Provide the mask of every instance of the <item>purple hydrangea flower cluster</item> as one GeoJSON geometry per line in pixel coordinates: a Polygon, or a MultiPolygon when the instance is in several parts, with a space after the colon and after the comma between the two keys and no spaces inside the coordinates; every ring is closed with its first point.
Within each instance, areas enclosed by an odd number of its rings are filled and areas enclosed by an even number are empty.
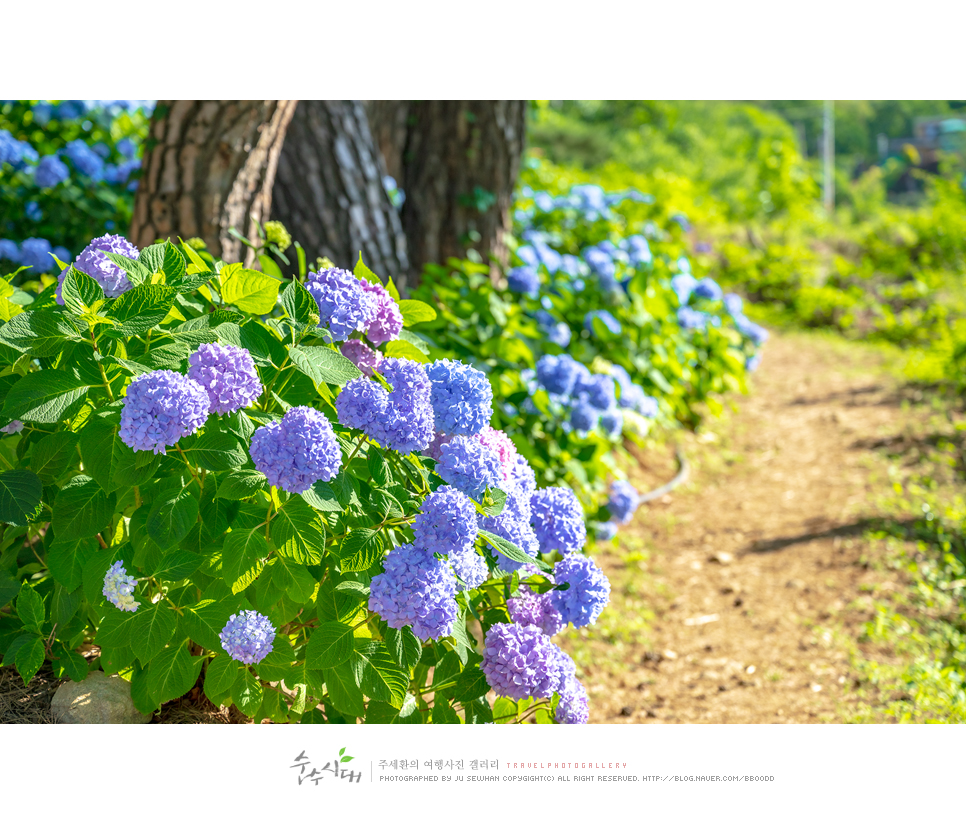
{"type": "Polygon", "coordinates": [[[166,449],[199,429],[208,418],[210,406],[208,394],[198,383],[172,370],[158,370],[137,377],[128,385],[120,420],[119,438],[129,447],[135,450],[166,454],[166,449]]]}
{"type": "Polygon", "coordinates": [[[531,625],[535,626],[548,636],[553,636],[559,632],[565,627],[560,612],[554,607],[552,599],[553,591],[538,594],[525,584],[521,584],[518,596],[507,599],[507,609],[512,622],[522,625],[531,625]]]}
{"type": "Polygon", "coordinates": [[[8,239],[0,239],[0,259],[5,259],[14,263],[19,263],[21,256],[19,247],[16,242],[8,239]]]}
{"type": "Polygon", "coordinates": [[[10,435],[11,434],[18,434],[23,430],[24,424],[19,420],[14,419],[1,429],[0,427],[0,432],[10,435]]]}
{"type": "Polygon", "coordinates": [[[635,488],[627,481],[615,481],[610,488],[610,498],[607,507],[616,521],[620,524],[625,524],[629,522],[640,503],[639,495],[635,488]]]}
{"type": "Polygon", "coordinates": [[[432,384],[431,399],[437,431],[455,435],[477,435],[489,424],[493,412],[492,404],[493,392],[489,381],[484,373],[459,361],[442,359],[427,365],[426,372],[432,384]]]}
{"type": "Polygon", "coordinates": [[[558,649],[558,659],[561,675],[561,681],[558,689],[559,697],[558,704],[554,714],[554,721],[559,724],[586,724],[589,719],[589,702],[587,694],[583,686],[576,678],[576,666],[572,658],[565,652],[558,649]]]}
{"type": "Polygon", "coordinates": [[[553,605],[560,614],[563,624],[571,623],[577,628],[595,623],[609,599],[610,591],[609,581],[601,569],[590,559],[584,555],[573,553],[566,556],[554,566],[554,580],[559,585],[569,583],[568,589],[551,592],[553,605]]]}
{"type": "Polygon", "coordinates": [[[105,598],[119,609],[123,611],[136,611],[140,604],[132,599],[137,580],[133,577],[128,575],[122,561],[117,561],[107,571],[104,578],[102,593],[105,598]]]}
{"type": "Polygon", "coordinates": [[[623,415],[619,409],[614,408],[601,413],[599,419],[599,426],[604,433],[614,441],[621,435],[623,428],[623,415]]]}
{"type": "Polygon", "coordinates": [[[356,339],[351,339],[346,341],[341,345],[340,350],[343,355],[355,364],[366,377],[372,377],[373,372],[377,370],[382,359],[382,354],[372,349],[360,340],[356,339]]]}
{"type": "Polygon", "coordinates": [[[426,497],[422,504],[420,514],[416,516],[412,526],[416,545],[428,551],[443,554],[454,554],[471,551],[478,534],[477,515],[475,507],[469,498],[455,487],[444,485],[426,497]]]}
{"type": "Polygon", "coordinates": [[[369,296],[372,302],[371,313],[368,319],[365,330],[367,338],[376,346],[397,339],[403,327],[404,320],[399,306],[385,288],[362,280],[363,289],[369,296]]]}
{"type": "Polygon", "coordinates": [[[223,648],[231,658],[247,665],[260,662],[273,650],[273,642],[276,635],[276,631],[269,618],[252,610],[245,610],[231,616],[219,636],[223,648]]]}
{"type": "Polygon", "coordinates": [[[214,343],[200,344],[197,351],[189,357],[188,377],[201,385],[208,394],[211,411],[221,414],[233,412],[251,405],[262,393],[263,389],[252,358],[247,349],[230,345],[221,345],[214,343]]]}
{"type": "Polygon", "coordinates": [[[384,572],[371,580],[371,590],[368,604],[369,610],[379,614],[390,627],[399,629],[408,624],[419,639],[437,639],[450,635],[459,610],[455,598],[457,587],[456,578],[451,567],[415,545],[401,545],[390,551],[383,560],[384,572]]]}
{"type": "Polygon", "coordinates": [[[457,578],[468,589],[475,589],[486,580],[489,574],[486,560],[472,549],[449,554],[448,562],[457,578]]]}
{"type": "Polygon", "coordinates": [[[499,623],[490,627],[485,639],[481,667],[489,684],[498,695],[520,700],[530,697],[549,697],[560,687],[561,670],[556,648],[547,636],[537,626],[499,623]]]}
{"type": "MultiPolygon", "coordinates": [[[[109,252],[122,255],[132,259],[138,259],[139,250],[122,236],[107,234],[94,240],[79,254],[74,263],[75,268],[96,280],[103,290],[107,298],[116,298],[133,287],[125,271],[114,263],[105,255],[109,252]]],[[[60,275],[55,300],[63,306],[62,290],[63,280],[66,276],[66,268],[60,275]]]]}
{"type": "Polygon", "coordinates": [[[751,321],[742,314],[735,317],[735,322],[738,329],[743,335],[747,337],[756,345],[760,346],[767,340],[769,335],[768,331],[761,326],[751,321]]]}
{"type": "Polygon", "coordinates": [[[443,479],[475,500],[479,500],[487,487],[500,487],[503,482],[503,477],[499,457],[496,451],[482,443],[477,436],[459,436],[454,437],[440,448],[440,457],[435,470],[443,479]]]}
{"type": "Polygon", "coordinates": [[[586,530],[581,505],[572,490],[560,487],[550,487],[536,490],[531,498],[532,520],[539,543],[541,553],[548,553],[557,549],[562,555],[579,550],[586,543],[586,530]]]}
{"type": "Polygon", "coordinates": [[[55,155],[48,155],[41,159],[34,173],[35,182],[38,187],[46,189],[55,187],[68,179],[70,174],[69,167],[55,155]]]}
{"type": "Polygon", "coordinates": [[[569,424],[571,428],[583,433],[588,433],[596,429],[599,423],[601,413],[586,400],[578,400],[571,410],[569,417],[569,424]]]}
{"type": "Polygon", "coordinates": [[[677,318],[679,323],[682,328],[690,330],[702,330],[706,329],[709,321],[709,315],[703,312],[685,306],[677,309],[677,318]]]}
{"type": "Polygon", "coordinates": [[[336,401],[336,407],[340,421],[343,425],[363,431],[366,435],[384,446],[404,454],[425,449],[433,440],[435,434],[433,409],[431,403],[431,383],[423,365],[407,359],[386,358],[380,362],[380,372],[393,389],[389,393],[377,382],[364,378],[351,379],[342,389],[336,401]]]}
{"type": "Polygon", "coordinates": [[[281,420],[270,423],[257,429],[251,439],[250,454],[256,468],[266,476],[270,484],[291,493],[302,493],[318,481],[330,481],[339,471],[342,460],[341,449],[330,422],[321,412],[306,406],[297,406],[287,411],[281,420]]]}
{"type": "Polygon", "coordinates": [[[309,272],[304,286],[318,303],[320,318],[319,326],[327,328],[334,342],[344,341],[355,331],[364,331],[374,314],[376,301],[373,295],[365,290],[364,283],[348,271],[337,268],[330,268],[320,272],[309,272]]]}

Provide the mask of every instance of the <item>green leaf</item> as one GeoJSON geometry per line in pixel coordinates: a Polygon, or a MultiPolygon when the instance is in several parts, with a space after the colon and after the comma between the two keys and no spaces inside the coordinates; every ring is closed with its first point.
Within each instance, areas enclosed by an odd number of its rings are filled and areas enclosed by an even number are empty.
{"type": "Polygon", "coordinates": [[[0,570],[0,610],[4,607],[13,599],[18,595],[21,586],[21,583],[10,574],[3,570],[0,570]]]}
{"type": "Polygon", "coordinates": [[[177,289],[155,284],[144,284],[131,288],[111,303],[105,313],[118,323],[112,333],[129,337],[143,332],[159,323],[167,316],[178,293],[177,289]]]}
{"type": "Polygon", "coordinates": [[[396,663],[404,670],[408,672],[419,662],[422,654],[422,644],[412,631],[411,626],[405,626],[401,629],[387,628],[385,642],[396,663]]]}
{"type": "MultiPolygon", "coordinates": [[[[104,578],[108,569],[119,553],[124,551],[133,552],[133,548],[129,544],[121,549],[99,549],[94,541],[94,546],[89,554],[84,555],[82,567],[83,568],[82,581],[85,599],[93,608],[102,608],[106,606],[106,601],[103,595],[104,578]]],[[[87,538],[83,541],[90,543],[91,539],[87,538]]]]}
{"type": "Polygon", "coordinates": [[[70,480],[60,491],[56,497],[54,503],[52,526],[58,541],[63,542],[92,537],[104,529],[110,522],[115,507],[115,497],[104,494],[95,481],[88,476],[80,475],[70,480]]]}
{"type": "Polygon", "coordinates": [[[272,649],[266,657],[257,664],[259,677],[266,682],[275,682],[284,679],[288,682],[288,676],[296,659],[294,650],[288,640],[287,635],[279,634],[273,642],[272,649]]]}
{"type": "Polygon", "coordinates": [[[377,486],[384,487],[390,482],[390,473],[387,462],[382,454],[374,448],[371,448],[367,459],[369,474],[377,486]]]}
{"type": "Polygon", "coordinates": [[[71,465],[75,454],[75,449],[78,443],[78,436],[71,432],[61,431],[44,437],[33,447],[30,464],[30,469],[39,476],[42,482],[49,484],[65,473],[71,465]]]}
{"type": "Polygon", "coordinates": [[[78,588],[71,590],[59,584],[54,587],[51,616],[51,622],[58,627],[63,627],[73,619],[83,600],[83,591],[78,588]]]}
{"type": "Polygon", "coordinates": [[[361,679],[361,663],[357,660],[352,660],[346,663],[322,671],[325,681],[327,694],[335,708],[343,714],[354,718],[365,716],[365,705],[362,691],[359,686],[361,679]]]}
{"type": "Polygon", "coordinates": [[[54,424],[72,416],[80,407],[80,403],[87,393],[89,386],[66,371],[59,369],[49,369],[30,373],[17,382],[7,394],[1,417],[8,421],[16,419],[43,424],[54,424]]]}
{"type": "Polygon", "coordinates": [[[89,665],[85,659],[79,654],[72,650],[65,648],[60,642],[55,642],[53,649],[53,657],[55,661],[54,665],[59,665],[74,682],[80,682],[85,679],[89,671],[89,665]]]}
{"type": "Polygon", "coordinates": [[[163,274],[167,283],[171,284],[184,277],[186,270],[186,262],[184,257],[178,249],[168,241],[149,246],[140,252],[138,260],[152,275],[158,273],[163,274]]]}
{"type": "Polygon", "coordinates": [[[331,487],[327,482],[317,481],[314,485],[300,494],[304,501],[317,510],[330,513],[337,513],[342,511],[342,507],[335,495],[331,487]]]}
{"type": "Polygon", "coordinates": [[[430,347],[425,338],[417,334],[406,329],[402,329],[399,334],[398,339],[405,341],[413,346],[425,355],[429,354],[430,347]]]}
{"type": "Polygon", "coordinates": [[[364,280],[374,285],[382,287],[382,283],[378,276],[365,265],[360,252],[359,258],[353,270],[353,275],[359,279],[364,280]]]}
{"type": "Polygon", "coordinates": [[[166,554],[152,575],[157,579],[172,582],[177,582],[189,577],[203,564],[204,558],[190,551],[176,549],[166,554]]]}
{"type": "Polygon", "coordinates": [[[188,692],[196,682],[201,669],[201,658],[193,659],[188,650],[187,644],[165,647],[151,662],[148,672],[148,684],[155,691],[161,703],[180,697],[188,692]]]}
{"type": "Polygon", "coordinates": [[[212,702],[217,704],[224,695],[230,691],[239,679],[239,672],[244,669],[242,664],[234,660],[225,653],[215,655],[214,659],[209,663],[206,671],[204,683],[204,692],[212,702]]]}
{"type": "Polygon", "coordinates": [[[241,500],[249,498],[268,486],[267,478],[260,472],[252,470],[236,470],[228,475],[221,483],[216,494],[216,498],[230,500],[241,500]]]}
{"type": "Polygon", "coordinates": [[[305,565],[320,565],[325,555],[326,528],[321,519],[304,500],[289,499],[271,521],[270,534],[273,545],[280,555],[305,565]]]}
{"type": "Polygon", "coordinates": [[[208,283],[218,275],[210,271],[197,272],[199,273],[188,274],[181,278],[176,280],[168,280],[168,285],[177,289],[180,293],[185,294],[196,291],[200,287],[208,283]]]}
{"type": "Polygon", "coordinates": [[[402,339],[397,339],[388,343],[385,348],[385,356],[395,358],[403,358],[413,360],[420,363],[427,363],[429,360],[425,353],[412,344],[402,339]]]}
{"type": "Polygon", "coordinates": [[[43,664],[45,655],[44,642],[40,637],[33,637],[20,647],[16,653],[15,664],[18,672],[26,685],[32,679],[43,664]]]}
{"type": "Polygon", "coordinates": [[[329,669],[347,662],[352,656],[354,652],[355,641],[353,629],[349,626],[340,622],[324,622],[312,631],[306,651],[305,658],[307,666],[312,669],[329,669]]]}
{"type": "Polygon", "coordinates": [[[25,581],[21,587],[17,598],[16,609],[24,628],[41,635],[46,616],[44,602],[40,595],[25,581]]]}
{"type": "Polygon", "coordinates": [[[66,342],[82,340],[77,328],[62,311],[50,309],[42,309],[35,311],[29,310],[17,315],[10,321],[0,327],[0,342],[16,350],[37,357],[49,356],[62,350],[66,342]]]}
{"type": "Polygon", "coordinates": [[[338,352],[324,346],[302,346],[289,348],[288,352],[293,364],[317,384],[324,383],[342,387],[348,380],[361,376],[361,372],[353,363],[338,352]]]}
{"type": "Polygon", "coordinates": [[[365,571],[377,561],[383,552],[384,545],[376,530],[371,528],[358,528],[349,532],[342,542],[339,552],[342,571],[365,571]]]}
{"type": "Polygon", "coordinates": [[[541,561],[534,558],[525,553],[522,548],[515,544],[484,530],[480,530],[479,536],[485,540],[496,550],[508,558],[514,561],[528,563],[535,563],[542,566],[546,570],[547,566],[541,561]]]}
{"type": "Polygon", "coordinates": [[[494,722],[508,722],[516,718],[518,711],[516,702],[503,697],[498,697],[494,703],[493,708],[493,718],[494,722]]]}
{"type": "Polygon", "coordinates": [[[33,471],[16,469],[0,472],[0,521],[17,526],[25,526],[41,504],[43,493],[42,482],[33,471]]]}
{"type": "Polygon", "coordinates": [[[269,555],[269,549],[264,534],[264,528],[236,528],[229,533],[225,539],[222,555],[222,567],[225,578],[235,594],[243,590],[257,578],[264,566],[263,559],[269,555]]]}
{"type": "Polygon", "coordinates": [[[246,716],[253,718],[262,704],[264,692],[261,684],[246,667],[238,676],[232,690],[232,696],[235,704],[246,716]]]}
{"type": "Polygon", "coordinates": [[[489,691],[490,687],[485,675],[478,667],[467,667],[460,675],[453,690],[453,697],[460,702],[468,701],[483,696],[489,691]]]}
{"type": "Polygon", "coordinates": [[[219,635],[224,628],[232,614],[237,613],[240,600],[232,597],[221,600],[203,599],[194,605],[183,609],[185,630],[192,641],[207,649],[214,651],[221,651],[222,647],[219,635]]]}
{"type": "Polygon", "coordinates": [[[246,449],[235,435],[227,432],[210,431],[201,436],[194,445],[191,450],[197,457],[204,468],[215,472],[232,470],[236,470],[249,462],[249,455],[246,449]]]}
{"type": "Polygon", "coordinates": [[[165,551],[182,541],[194,524],[198,521],[199,511],[199,501],[187,490],[180,490],[163,496],[153,505],[146,522],[146,528],[149,535],[161,550],[165,551]]]}
{"type": "Polygon", "coordinates": [[[437,316],[436,311],[430,306],[422,301],[414,300],[403,300],[398,304],[402,313],[405,327],[410,327],[419,323],[435,320],[437,316]]]}
{"type": "Polygon", "coordinates": [[[136,625],[136,612],[126,612],[111,607],[107,611],[97,630],[95,641],[98,646],[120,649],[127,649],[133,647],[132,635],[136,625]]]}
{"type": "Polygon", "coordinates": [[[487,496],[481,506],[484,513],[489,516],[497,516],[501,514],[505,506],[507,498],[506,492],[496,488],[492,488],[488,490],[487,496]]]}
{"type": "Polygon", "coordinates": [[[385,288],[390,295],[397,303],[397,304],[401,301],[401,297],[392,277],[390,276],[387,281],[385,288]]]}
{"type": "Polygon", "coordinates": [[[145,265],[136,260],[127,257],[123,255],[111,252],[104,252],[109,260],[124,270],[130,282],[134,285],[139,285],[150,277],[152,273],[145,265]]]}
{"type": "Polygon", "coordinates": [[[385,701],[398,708],[402,706],[409,683],[409,674],[398,667],[384,644],[377,641],[371,641],[359,647],[357,652],[362,662],[362,677],[361,690],[372,699],[385,701]]]}
{"type": "Polygon", "coordinates": [[[137,710],[143,714],[150,714],[157,710],[160,704],[157,693],[150,685],[149,668],[145,668],[135,663],[132,670],[130,682],[130,692],[132,701],[137,710]]]}
{"type": "Polygon", "coordinates": [[[135,654],[144,666],[151,661],[164,647],[173,636],[177,627],[178,617],[167,601],[163,599],[158,602],[136,612],[131,630],[131,644],[135,654]]]}
{"type": "Polygon", "coordinates": [[[311,323],[311,315],[318,315],[319,307],[314,298],[302,284],[296,281],[291,281],[282,292],[280,298],[281,304],[290,318],[300,323],[307,325],[311,323]]]}
{"type": "Polygon", "coordinates": [[[220,274],[222,301],[228,305],[234,305],[241,311],[253,314],[268,314],[274,309],[278,299],[279,282],[271,277],[260,272],[244,268],[237,263],[224,266],[220,274]]]}
{"type": "Polygon", "coordinates": [[[440,723],[459,724],[462,722],[452,707],[441,697],[435,697],[434,704],[432,710],[432,722],[436,724],[440,723]]]}
{"type": "Polygon", "coordinates": [[[62,298],[67,309],[75,314],[82,315],[99,307],[106,298],[103,289],[93,278],[71,266],[68,271],[62,283],[62,298]]]}
{"type": "Polygon", "coordinates": [[[106,493],[111,493],[123,487],[131,487],[143,484],[151,478],[160,464],[160,459],[152,453],[135,451],[126,445],[119,436],[120,424],[114,418],[94,417],[81,429],[79,447],[84,463],[84,469],[106,493]]]}

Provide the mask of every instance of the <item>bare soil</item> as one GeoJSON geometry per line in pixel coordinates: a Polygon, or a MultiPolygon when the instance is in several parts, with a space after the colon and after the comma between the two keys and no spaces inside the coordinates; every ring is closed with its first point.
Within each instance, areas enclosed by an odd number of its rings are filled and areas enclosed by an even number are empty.
{"type": "MultiPolygon", "coordinates": [[[[843,721],[856,698],[848,654],[871,615],[873,599],[895,587],[889,583],[870,585],[869,563],[877,554],[862,538],[869,526],[875,489],[883,487],[882,459],[868,451],[899,419],[903,399],[896,381],[876,367],[874,355],[815,338],[789,335],[771,338],[752,384],[752,394],[738,402],[739,411],[709,425],[713,432],[688,443],[695,470],[687,486],[639,510],[632,525],[596,558],[612,581],[612,601],[596,627],[570,635],[565,645],[582,668],[591,700],[591,722],[806,723],[843,721]]],[[[674,474],[670,456],[646,459],[633,482],[641,489],[651,489],[674,474]]]]}

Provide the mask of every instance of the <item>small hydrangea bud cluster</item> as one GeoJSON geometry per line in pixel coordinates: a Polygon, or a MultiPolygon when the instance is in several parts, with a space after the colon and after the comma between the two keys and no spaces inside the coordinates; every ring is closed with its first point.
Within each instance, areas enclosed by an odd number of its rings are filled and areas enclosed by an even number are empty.
{"type": "Polygon", "coordinates": [[[343,425],[360,430],[383,446],[404,454],[425,449],[434,438],[434,415],[430,400],[431,383],[423,365],[407,359],[386,358],[380,362],[379,371],[393,389],[389,393],[378,383],[365,377],[355,378],[346,383],[336,400],[336,410],[343,425]]]}
{"type": "Polygon", "coordinates": [[[383,287],[357,278],[351,272],[337,268],[330,268],[317,272],[309,272],[304,286],[317,302],[319,309],[319,326],[327,328],[334,342],[346,341],[355,331],[364,332],[373,344],[379,345],[397,338],[403,326],[403,318],[397,303],[383,287]]]}
{"type": "Polygon", "coordinates": [[[262,393],[263,389],[252,358],[248,350],[236,346],[204,343],[200,345],[197,351],[190,356],[188,377],[203,387],[208,395],[211,411],[221,414],[230,413],[251,405],[262,393]]]}
{"type": "Polygon", "coordinates": [[[399,629],[408,624],[419,639],[437,639],[450,635],[458,612],[456,600],[457,582],[452,567],[432,554],[414,545],[407,544],[396,547],[387,554],[383,562],[384,572],[372,578],[368,609],[380,615],[390,627],[399,629]]]}
{"type": "Polygon", "coordinates": [[[282,223],[278,221],[266,221],[263,226],[266,241],[274,245],[282,252],[288,249],[292,243],[292,238],[290,234],[282,223]]]}
{"type": "MultiPolygon", "coordinates": [[[[104,291],[105,297],[109,299],[118,297],[133,286],[125,271],[106,256],[108,252],[122,255],[135,260],[139,257],[139,250],[122,236],[109,234],[95,239],[79,254],[74,263],[75,269],[95,279],[104,291]]],[[[68,269],[64,269],[59,276],[55,302],[63,306],[62,287],[68,269]]]]}
{"type": "Polygon", "coordinates": [[[276,631],[269,618],[252,610],[245,610],[231,616],[220,634],[221,645],[230,657],[247,665],[261,662],[272,650],[276,631]]]}
{"type": "Polygon", "coordinates": [[[628,481],[615,481],[610,487],[610,497],[606,506],[617,523],[626,524],[631,520],[640,503],[640,498],[638,492],[628,481]]]}
{"type": "Polygon", "coordinates": [[[104,597],[119,609],[123,611],[135,612],[141,603],[133,600],[133,593],[136,586],[136,579],[128,575],[122,561],[116,561],[108,570],[105,575],[102,592],[104,597]]]}
{"type": "Polygon", "coordinates": [[[129,447],[135,450],[166,454],[166,449],[173,446],[181,439],[197,431],[207,420],[210,407],[209,396],[203,387],[193,380],[171,370],[158,370],[137,377],[128,385],[120,420],[119,438],[129,447]]]}
{"type": "Polygon", "coordinates": [[[536,312],[535,318],[537,322],[548,341],[566,349],[572,338],[572,333],[570,328],[566,322],[560,321],[551,313],[546,310],[540,310],[536,312]]]}
{"type": "Polygon", "coordinates": [[[302,493],[318,481],[330,481],[338,473],[342,460],[341,449],[329,420],[321,413],[309,407],[299,406],[289,410],[280,421],[267,424],[256,430],[251,440],[250,453],[256,468],[266,476],[270,484],[291,493],[302,493]]]}

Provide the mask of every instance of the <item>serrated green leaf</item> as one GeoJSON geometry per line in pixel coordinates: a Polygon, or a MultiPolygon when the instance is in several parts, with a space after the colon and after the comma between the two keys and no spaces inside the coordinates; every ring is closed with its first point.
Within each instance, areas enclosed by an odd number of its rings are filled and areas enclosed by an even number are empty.
{"type": "Polygon", "coordinates": [[[479,536],[487,542],[497,551],[513,561],[536,564],[547,570],[549,569],[542,561],[528,555],[517,545],[487,531],[480,530],[479,536]]]}
{"type": "Polygon", "coordinates": [[[24,581],[18,594],[16,606],[18,615],[25,628],[36,633],[41,634],[46,617],[46,613],[43,599],[28,583],[24,581]]]}
{"type": "Polygon", "coordinates": [[[320,565],[325,555],[326,528],[320,518],[304,500],[289,499],[271,521],[270,534],[273,545],[280,555],[305,565],[320,565]]]}
{"type": "Polygon", "coordinates": [[[101,286],[91,277],[70,266],[61,284],[61,294],[66,308],[79,316],[100,307],[105,299],[105,295],[101,286]]]}
{"type": "Polygon", "coordinates": [[[0,521],[17,526],[25,526],[41,504],[43,489],[40,478],[31,470],[6,470],[0,474],[0,521]]]}
{"type": "Polygon", "coordinates": [[[377,641],[370,641],[357,647],[357,654],[362,663],[362,677],[361,690],[372,699],[385,701],[398,708],[402,706],[409,683],[409,674],[398,667],[384,644],[377,641]]]}
{"type": "Polygon", "coordinates": [[[31,456],[30,469],[39,476],[42,482],[49,484],[67,472],[74,458],[76,447],[78,443],[78,436],[70,432],[62,431],[44,437],[33,447],[31,456]]]}
{"type": "Polygon", "coordinates": [[[225,578],[235,594],[241,592],[257,578],[264,566],[263,559],[269,555],[269,548],[265,538],[263,528],[236,528],[226,536],[222,556],[222,567],[225,578]]]}
{"type": "Polygon", "coordinates": [[[201,669],[201,657],[196,660],[190,655],[186,642],[180,645],[164,648],[151,662],[148,677],[149,684],[156,692],[160,704],[185,695],[196,682],[201,669]]]}
{"type": "Polygon", "coordinates": [[[178,620],[177,614],[164,599],[135,612],[131,633],[131,645],[135,654],[144,666],[149,663],[164,647],[174,635],[178,620]]]}
{"type": "Polygon", "coordinates": [[[204,561],[204,557],[190,551],[177,549],[165,554],[152,575],[157,579],[172,582],[177,582],[187,578],[197,571],[204,561]]]}
{"type": "Polygon", "coordinates": [[[194,605],[183,609],[185,630],[192,641],[207,649],[214,651],[220,651],[222,647],[219,635],[224,628],[232,614],[237,613],[241,599],[232,597],[221,600],[203,599],[194,605]]]}
{"type": "Polygon", "coordinates": [[[363,695],[360,687],[362,666],[360,661],[355,660],[350,661],[322,671],[325,681],[327,695],[336,709],[345,715],[355,718],[365,716],[365,705],[363,695]]]}
{"type": "Polygon", "coordinates": [[[152,453],[134,451],[119,438],[120,423],[112,418],[93,417],[80,432],[79,448],[84,462],[84,469],[106,493],[111,493],[123,487],[131,487],[143,484],[151,478],[160,464],[160,459],[152,453]]]}
{"type": "Polygon", "coordinates": [[[18,351],[37,357],[49,356],[62,350],[66,343],[80,341],[82,338],[75,325],[62,311],[51,309],[26,310],[0,327],[0,342],[18,351]]]}
{"type": "Polygon", "coordinates": [[[85,679],[89,671],[89,665],[85,659],[79,654],[66,648],[59,642],[54,644],[52,651],[55,665],[59,666],[65,671],[69,678],[75,682],[80,682],[85,679]]]}
{"type": "Polygon", "coordinates": [[[411,626],[405,626],[401,629],[387,628],[385,642],[395,662],[404,670],[408,672],[419,662],[422,654],[422,644],[412,631],[411,626]]]}
{"type": "Polygon", "coordinates": [[[112,608],[109,608],[101,622],[94,641],[98,646],[122,649],[133,649],[132,636],[136,626],[136,618],[137,612],[127,612],[112,608]]]}
{"type": "Polygon", "coordinates": [[[248,669],[244,669],[238,676],[232,690],[232,696],[236,707],[247,716],[253,718],[262,704],[264,695],[263,687],[256,677],[252,675],[248,669]]]}
{"type": "Polygon", "coordinates": [[[43,664],[45,655],[44,642],[40,637],[34,637],[19,648],[16,654],[15,663],[18,672],[26,685],[36,674],[43,664]]]}
{"type": "Polygon", "coordinates": [[[341,387],[349,380],[360,376],[361,372],[353,363],[338,352],[324,346],[301,346],[289,348],[288,353],[293,364],[317,384],[330,384],[341,387]]]}
{"type": "Polygon", "coordinates": [[[422,301],[414,300],[403,300],[398,304],[402,313],[405,327],[409,327],[424,322],[428,322],[436,319],[437,315],[435,310],[430,306],[422,301]]]}
{"type": "Polygon", "coordinates": [[[199,502],[189,491],[183,490],[164,495],[155,502],[147,516],[146,529],[151,538],[163,552],[182,541],[198,520],[199,512],[199,502]]]}
{"type": "Polygon", "coordinates": [[[115,505],[115,496],[104,494],[95,481],[88,476],[80,475],[70,480],[60,491],[56,497],[54,503],[52,526],[58,541],[63,542],[92,537],[104,529],[109,524],[115,505]]]}
{"type": "Polygon", "coordinates": [[[271,277],[260,272],[245,268],[237,264],[228,264],[220,272],[221,295],[223,302],[228,305],[234,305],[242,311],[253,314],[267,314],[274,309],[278,299],[279,282],[271,277]]]}
{"type": "Polygon", "coordinates": [[[324,622],[312,631],[306,651],[305,658],[307,666],[312,669],[331,669],[348,661],[353,656],[355,640],[353,629],[344,623],[332,621],[324,622]]]}
{"type": "Polygon", "coordinates": [[[367,459],[368,469],[373,482],[380,487],[386,486],[389,482],[391,478],[390,470],[386,461],[382,454],[374,448],[371,448],[367,459]]]}
{"type": "Polygon", "coordinates": [[[249,498],[268,486],[267,478],[260,472],[253,470],[236,470],[228,475],[221,483],[216,494],[216,498],[228,500],[241,500],[249,498]]]}
{"type": "Polygon", "coordinates": [[[388,357],[409,359],[421,363],[425,363],[429,361],[427,355],[413,344],[401,339],[397,339],[392,341],[386,345],[384,354],[388,357]]]}
{"type": "Polygon", "coordinates": [[[361,571],[366,570],[379,560],[384,550],[384,544],[375,529],[369,528],[358,528],[349,532],[340,545],[339,554],[343,571],[361,571]]]}
{"type": "Polygon", "coordinates": [[[141,333],[158,324],[167,316],[178,293],[177,289],[155,284],[143,284],[134,287],[125,292],[107,307],[105,313],[117,323],[111,334],[128,337],[141,333]]]}
{"type": "Polygon", "coordinates": [[[78,587],[72,590],[60,584],[56,584],[53,594],[51,613],[51,622],[61,628],[73,619],[83,600],[83,591],[78,587]]]}
{"type": "Polygon", "coordinates": [[[212,702],[217,704],[233,687],[238,680],[239,671],[244,670],[244,665],[223,653],[217,655],[208,665],[205,676],[204,685],[204,692],[212,702]]]}
{"type": "Polygon", "coordinates": [[[138,261],[117,253],[111,252],[104,252],[109,260],[124,270],[130,282],[134,285],[139,285],[149,278],[152,273],[145,265],[138,261]]]}
{"type": "Polygon", "coordinates": [[[79,408],[90,386],[63,370],[49,369],[30,373],[17,382],[8,393],[5,399],[1,417],[8,421],[16,419],[23,421],[47,424],[54,424],[72,416],[79,408]]]}
{"type": "Polygon", "coordinates": [[[199,461],[204,468],[215,472],[235,470],[249,462],[249,452],[242,445],[237,436],[227,432],[208,431],[198,439],[192,448],[191,452],[199,461]]]}
{"type": "Polygon", "coordinates": [[[330,513],[337,513],[342,511],[342,507],[337,498],[330,485],[326,482],[318,481],[311,487],[300,494],[304,501],[317,510],[330,513]]]}
{"type": "Polygon", "coordinates": [[[296,281],[292,281],[283,290],[280,297],[281,304],[290,318],[300,323],[307,325],[311,323],[311,316],[319,314],[319,308],[314,298],[302,284],[296,281]]]}

